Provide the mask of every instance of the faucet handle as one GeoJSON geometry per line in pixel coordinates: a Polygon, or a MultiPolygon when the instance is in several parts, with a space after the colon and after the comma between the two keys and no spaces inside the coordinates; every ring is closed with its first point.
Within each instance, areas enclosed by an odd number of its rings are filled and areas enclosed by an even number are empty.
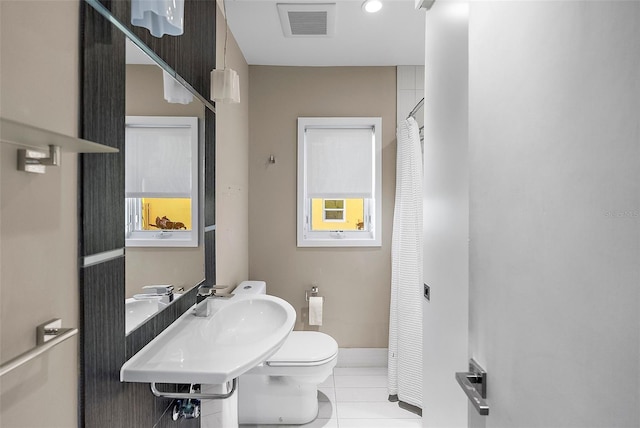
{"type": "Polygon", "coordinates": [[[174,286],[172,285],[150,285],[146,286],[143,286],[142,289],[145,290],[152,290],[146,293],[151,294],[164,295],[173,293],[174,286]]]}
{"type": "Polygon", "coordinates": [[[198,295],[205,296],[210,296],[215,295],[216,290],[220,290],[228,288],[228,286],[224,285],[214,285],[204,284],[199,287],[198,291],[198,295]]]}
{"type": "Polygon", "coordinates": [[[195,316],[200,317],[205,317],[209,315],[208,298],[214,296],[214,289],[211,285],[204,285],[199,286],[196,297],[196,304],[194,310],[195,316]]]}
{"type": "Polygon", "coordinates": [[[214,285],[213,288],[214,292],[214,296],[216,294],[216,290],[223,290],[228,288],[230,286],[224,285],[214,285]]]}
{"type": "Polygon", "coordinates": [[[206,286],[200,286],[198,289],[197,296],[202,297],[206,297],[210,296],[214,294],[214,291],[212,287],[206,286]]]}

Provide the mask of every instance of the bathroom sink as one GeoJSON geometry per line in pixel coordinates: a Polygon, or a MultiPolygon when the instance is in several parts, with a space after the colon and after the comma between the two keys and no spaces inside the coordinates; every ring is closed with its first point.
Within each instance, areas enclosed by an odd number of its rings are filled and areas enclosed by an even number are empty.
{"type": "Polygon", "coordinates": [[[296,314],[292,306],[282,299],[267,295],[234,295],[230,298],[208,298],[210,313],[208,317],[196,317],[192,308],[187,311],[164,331],[142,349],[123,365],[120,372],[121,382],[222,384],[235,378],[262,362],[277,351],[282,345],[294,326],[296,314]]]}
{"type": "MultiPolygon", "coordinates": [[[[125,334],[129,334],[134,329],[158,312],[166,307],[167,305],[161,302],[159,297],[157,298],[146,298],[142,299],[130,298],[125,299],[125,334]]],[[[181,293],[173,293],[174,299],[178,299],[181,295],[181,293]]]]}
{"type": "Polygon", "coordinates": [[[125,333],[127,334],[140,325],[153,315],[158,312],[158,299],[150,300],[136,300],[132,298],[125,299],[125,333]]]}

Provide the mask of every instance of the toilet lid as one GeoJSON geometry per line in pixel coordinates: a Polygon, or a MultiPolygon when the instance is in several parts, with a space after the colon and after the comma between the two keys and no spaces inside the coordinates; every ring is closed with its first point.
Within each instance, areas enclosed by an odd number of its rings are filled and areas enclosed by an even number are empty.
{"type": "Polygon", "coordinates": [[[274,355],[267,359],[266,364],[273,367],[284,366],[315,366],[323,364],[335,358],[338,352],[338,343],[330,336],[320,332],[298,331],[292,331],[283,345],[274,355]]]}

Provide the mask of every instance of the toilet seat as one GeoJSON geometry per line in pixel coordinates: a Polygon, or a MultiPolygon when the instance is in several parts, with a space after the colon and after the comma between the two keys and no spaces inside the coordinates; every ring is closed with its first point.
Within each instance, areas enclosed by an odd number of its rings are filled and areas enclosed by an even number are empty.
{"type": "Polygon", "coordinates": [[[323,365],[331,361],[336,358],[338,351],[338,343],[330,336],[321,332],[303,331],[292,331],[280,349],[265,361],[266,365],[272,367],[310,367],[323,365]]]}
{"type": "Polygon", "coordinates": [[[287,338],[281,348],[264,362],[249,370],[245,375],[287,376],[298,379],[304,378],[306,382],[313,382],[319,379],[318,383],[324,381],[330,374],[337,362],[338,344],[331,336],[321,332],[293,331],[287,338]]]}

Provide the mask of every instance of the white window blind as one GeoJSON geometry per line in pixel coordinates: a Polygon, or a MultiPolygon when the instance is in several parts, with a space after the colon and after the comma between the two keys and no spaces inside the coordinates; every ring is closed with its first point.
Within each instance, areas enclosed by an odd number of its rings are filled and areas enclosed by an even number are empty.
{"type": "Polygon", "coordinates": [[[382,143],[382,122],[380,117],[298,117],[297,230],[297,247],[375,247],[381,245],[382,225],[381,221],[382,143]],[[335,210],[329,211],[326,201],[342,201],[341,221],[335,210]],[[350,203],[357,203],[359,208],[354,207],[347,212],[350,203]],[[331,223],[320,225],[318,221],[331,223]]]}
{"type": "Polygon", "coordinates": [[[373,187],[374,179],[374,139],[373,128],[307,128],[305,138],[307,154],[306,160],[307,186],[307,198],[372,198],[374,191],[373,187]]]}
{"type": "Polygon", "coordinates": [[[191,197],[192,185],[192,168],[191,149],[192,129],[186,126],[182,127],[149,127],[127,126],[126,131],[126,173],[125,187],[126,197],[134,198],[147,197],[191,197]]]}

